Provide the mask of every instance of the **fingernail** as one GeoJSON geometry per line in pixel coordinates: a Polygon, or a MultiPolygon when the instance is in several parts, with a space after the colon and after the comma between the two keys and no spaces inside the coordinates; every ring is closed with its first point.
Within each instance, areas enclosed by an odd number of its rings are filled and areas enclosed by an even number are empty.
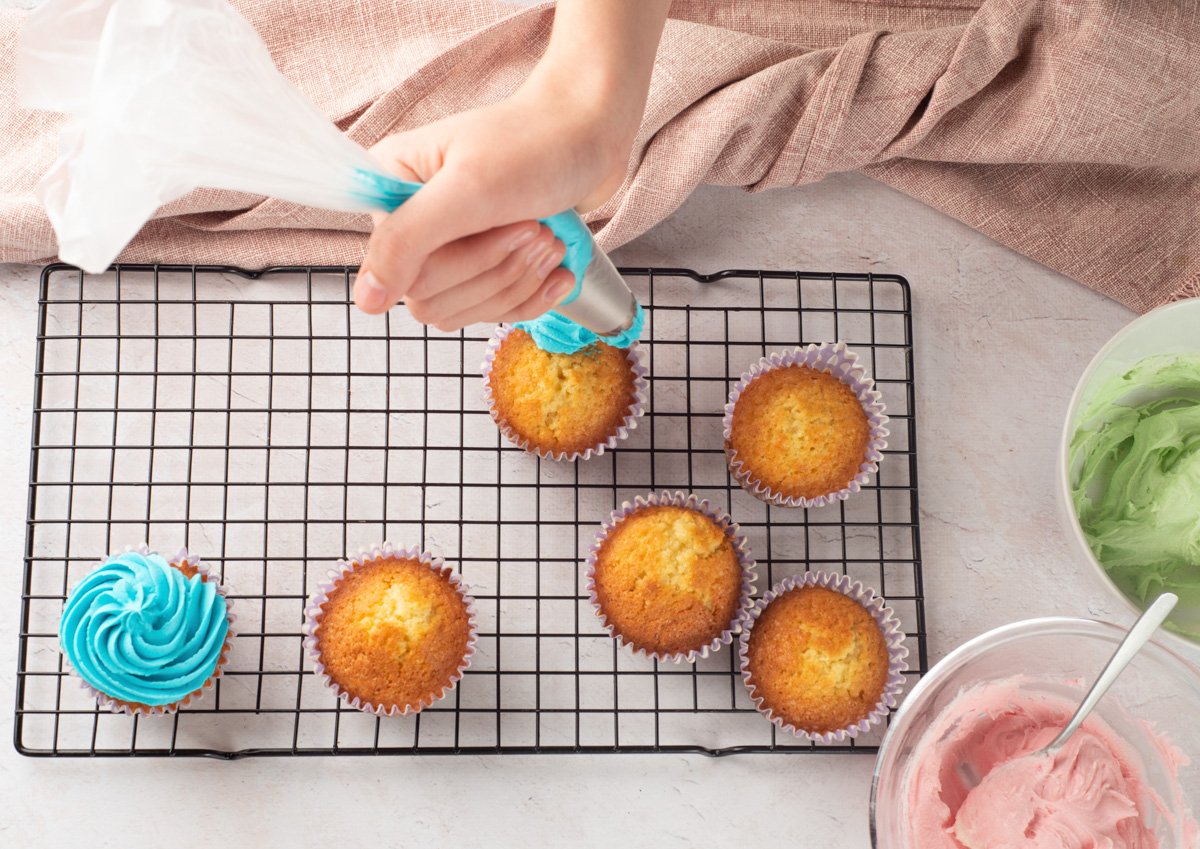
{"type": "Polygon", "coordinates": [[[550,243],[543,241],[538,241],[524,247],[522,254],[522,259],[527,267],[537,268],[551,247],[550,243]]]}
{"type": "Polygon", "coordinates": [[[547,289],[544,294],[544,298],[548,303],[555,304],[559,303],[575,287],[571,281],[560,281],[547,289]]]}
{"type": "Polygon", "coordinates": [[[536,268],[537,272],[541,277],[545,277],[561,263],[563,252],[553,247],[545,256],[538,261],[536,268]]]}
{"type": "Polygon", "coordinates": [[[539,231],[537,228],[527,228],[516,234],[510,243],[509,250],[510,253],[533,240],[537,235],[539,231]]]}
{"type": "Polygon", "coordinates": [[[356,277],[355,290],[356,301],[361,309],[368,310],[381,310],[387,307],[387,291],[379,283],[370,271],[363,271],[356,277]]]}

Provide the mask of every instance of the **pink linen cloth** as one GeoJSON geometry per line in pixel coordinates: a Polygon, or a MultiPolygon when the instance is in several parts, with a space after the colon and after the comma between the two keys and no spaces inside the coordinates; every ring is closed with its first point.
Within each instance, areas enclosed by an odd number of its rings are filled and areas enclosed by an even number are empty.
{"type": "MultiPolygon", "coordinates": [[[[861,171],[972,226],[998,241],[1139,311],[1200,292],[1200,2],[1091,0],[870,0],[732,0],[728,3],[675,0],[658,55],[648,104],[623,187],[588,218],[602,247],[612,250],[670,215],[700,183],[760,189],[807,184],[835,171],[861,171]]],[[[385,135],[502,98],[523,80],[544,49],[553,19],[553,4],[519,7],[492,0],[328,3],[321,0],[235,0],[235,5],[261,33],[281,70],[357,142],[367,146],[385,135]]],[[[363,255],[370,219],[225,191],[200,190],[164,207],[122,255],[122,261],[229,263],[255,268],[273,264],[356,264],[363,255]]],[[[0,261],[43,261],[55,255],[55,235],[30,190],[56,156],[59,116],[21,109],[15,94],[16,35],[27,12],[0,13],[0,261]]]]}

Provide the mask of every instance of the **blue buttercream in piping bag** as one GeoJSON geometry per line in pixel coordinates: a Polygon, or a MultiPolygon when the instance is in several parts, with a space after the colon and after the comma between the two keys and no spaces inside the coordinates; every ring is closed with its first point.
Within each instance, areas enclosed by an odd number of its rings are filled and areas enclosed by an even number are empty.
{"type": "MultiPolygon", "coordinates": [[[[552,230],[557,238],[567,247],[562,265],[576,276],[576,287],[563,303],[571,303],[579,294],[583,275],[594,255],[593,241],[589,230],[574,211],[567,211],[539,220],[552,230]]],[[[351,193],[373,210],[392,212],[417,193],[423,184],[403,180],[372,169],[357,169],[354,176],[358,185],[351,193]]]]}
{"type": "MultiPolygon", "coordinates": [[[[393,211],[421,187],[383,173],[369,152],[342,133],[278,71],[258,33],[226,0],[88,0],[84,14],[79,0],[48,0],[27,19],[18,43],[18,90],[25,107],[66,113],[58,159],[35,189],[57,234],[60,258],[94,274],[105,270],[159,208],[201,186],[277,198],[324,209],[358,212],[393,211]]],[[[628,348],[641,329],[642,311],[608,259],[595,248],[589,229],[572,209],[542,220],[567,247],[563,265],[575,275],[576,286],[555,312],[523,325],[546,350],[570,352],[597,341],[628,348]]]]}

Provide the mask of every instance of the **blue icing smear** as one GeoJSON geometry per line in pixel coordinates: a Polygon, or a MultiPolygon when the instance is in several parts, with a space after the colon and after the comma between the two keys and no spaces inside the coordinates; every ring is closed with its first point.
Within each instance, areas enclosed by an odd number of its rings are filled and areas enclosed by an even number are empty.
{"type": "Polygon", "coordinates": [[[630,328],[617,336],[600,336],[556,312],[550,311],[531,321],[518,322],[515,326],[529,333],[538,347],[552,353],[574,353],[598,341],[620,348],[629,348],[640,336],[645,324],[644,310],[639,302],[636,307],[634,320],[630,328]]]}
{"type": "MultiPolygon", "coordinates": [[[[517,324],[531,335],[537,345],[545,350],[558,353],[572,353],[598,340],[617,347],[626,348],[639,338],[644,322],[644,315],[639,303],[633,325],[630,330],[615,337],[601,337],[561,314],[550,312],[535,320],[517,324]]],[[[589,229],[574,209],[565,211],[541,220],[567,248],[561,265],[571,271],[576,281],[574,290],[560,303],[568,304],[575,300],[581,291],[584,274],[593,257],[594,244],[589,229]]],[[[354,172],[358,185],[352,193],[355,199],[390,213],[410,198],[421,188],[421,184],[402,180],[382,173],[359,168],[354,172]]]]}
{"type": "Polygon", "coordinates": [[[154,706],[176,703],[200,689],[214,673],[224,647],[229,625],[226,603],[212,582],[202,581],[199,574],[189,578],[159,555],[130,552],[112,557],[83,578],[72,591],[65,606],[59,630],[60,645],[74,669],[94,689],[116,700],[154,706]]]}
{"type": "Polygon", "coordinates": [[[369,206],[388,212],[393,211],[416,193],[421,184],[398,179],[382,173],[356,167],[354,177],[358,184],[351,192],[352,196],[369,206]]]}

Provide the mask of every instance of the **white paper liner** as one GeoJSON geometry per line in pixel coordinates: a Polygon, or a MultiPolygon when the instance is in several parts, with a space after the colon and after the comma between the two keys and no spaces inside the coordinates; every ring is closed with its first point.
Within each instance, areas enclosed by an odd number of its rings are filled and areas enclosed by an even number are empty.
{"type": "Polygon", "coordinates": [[[648,388],[646,377],[647,371],[641,362],[640,345],[636,341],[625,351],[634,379],[634,400],[615,433],[602,442],[583,451],[553,452],[532,444],[502,421],[496,408],[490,380],[493,363],[497,352],[514,327],[505,324],[498,326],[489,341],[481,368],[485,401],[490,414],[506,439],[523,450],[536,454],[543,459],[561,461],[587,460],[615,448],[637,425],[637,419],[643,415],[646,403],[648,388]]]}
{"type": "Polygon", "coordinates": [[[331,571],[329,579],[320,585],[305,609],[304,645],[315,664],[315,672],[339,699],[349,707],[379,716],[403,716],[418,712],[439,700],[453,690],[468,668],[476,651],[477,633],[475,602],[458,574],[444,564],[442,559],[416,547],[397,549],[387,542],[372,549],[361,552],[354,558],[339,560],[335,571],[331,571]],[[376,705],[344,690],[327,674],[321,659],[317,634],[323,612],[322,608],[331,593],[347,573],[381,559],[416,560],[426,565],[433,571],[444,575],[463,601],[467,611],[469,631],[467,645],[462,661],[441,690],[424,697],[415,705],[376,705]]]}
{"type": "Polygon", "coordinates": [[[866,375],[857,354],[840,341],[774,353],[762,358],[743,374],[730,393],[724,408],[723,437],[731,474],[743,488],[764,502],[783,507],[816,508],[847,498],[852,493],[858,492],[878,469],[890,432],[886,426],[888,421],[880,394],[874,387],[874,381],[866,375]],[[741,395],[752,381],[768,371],[793,365],[804,366],[832,374],[852,389],[867,415],[870,431],[865,457],[855,477],[842,489],[812,498],[790,497],[774,491],[755,476],[736,455],[731,446],[734,409],[741,395]]]}
{"type": "MultiPolygon", "coordinates": [[[[229,625],[220,657],[213,673],[198,690],[173,703],[162,705],[136,705],[115,699],[95,689],[72,666],[66,653],[62,652],[65,666],[78,678],[83,689],[96,699],[99,706],[115,713],[122,713],[127,715],[156,716],[173,714],[182,707],[193,704],[215,687],[215,681],[222,676],[229,659],[235,634],[234,627],[236,617],[232,610],[232,602],[228,596],[228,591],[219,579],[199,557],[190,553],[182,547],[176,556],[167,559],[170,564],[187,563],[201,574],[206,582],[213,582],[216,592],[225,599],[227,617],[229,625]]],[[[143,543],[136,546],[128,546],[117,554],[110,555],[97,565],[104,565],[121,554],[136,553],[145,556],[158,553],[151,550],[143,543]]]]}
{"type": "Polygon", "coordinates": [[[633,502],[626,501],[604,522],[589,552],[586,562],[586,587],[590,603],[606,632],[621,645],[628,646],[635,654],[665,662],[694,662],[731,643],[748,619],[756,577],[756,565],[747,542],[738,525],[726,514],[714,508],[708,501],[680,491],[665,491],[635,497],[633,502]],[[686,652],[667,653],[653,652],[629,642],[617,632],[605,615],[597,598],[595,580],[596,559],[600,548],[609,533],[626,517],[644,508],[668,505],[696,510],[718,524],[732,543],[741,569],[741,590],[735,615],[725,630],[707,644],[686,652]]]}
{"type": "Polygon", "coordinates": [[[905,635],[893,610],[871,589],[845,575],[823,572],[809,572],[803,575],[786,578],[778,583],[754,604],[739,639],[740,668],[747,691],[757,710],[781,730],[811,742],[829,744],[843,743],[847,738],[854,738],[882,720],[896,705],[904,686],[908,651],[904,643],[905,635]],[[875,619],[884,637],[889,656],[888,676],[882,693],[873,710],[855,724],[832,732],[811,733],[787,723],[766,707],[750,680],[748,653],[750,636],[759,617],[769,604],[778,597],[796,588],[818,586],[839,592],[861,604],[875,619]]]}

